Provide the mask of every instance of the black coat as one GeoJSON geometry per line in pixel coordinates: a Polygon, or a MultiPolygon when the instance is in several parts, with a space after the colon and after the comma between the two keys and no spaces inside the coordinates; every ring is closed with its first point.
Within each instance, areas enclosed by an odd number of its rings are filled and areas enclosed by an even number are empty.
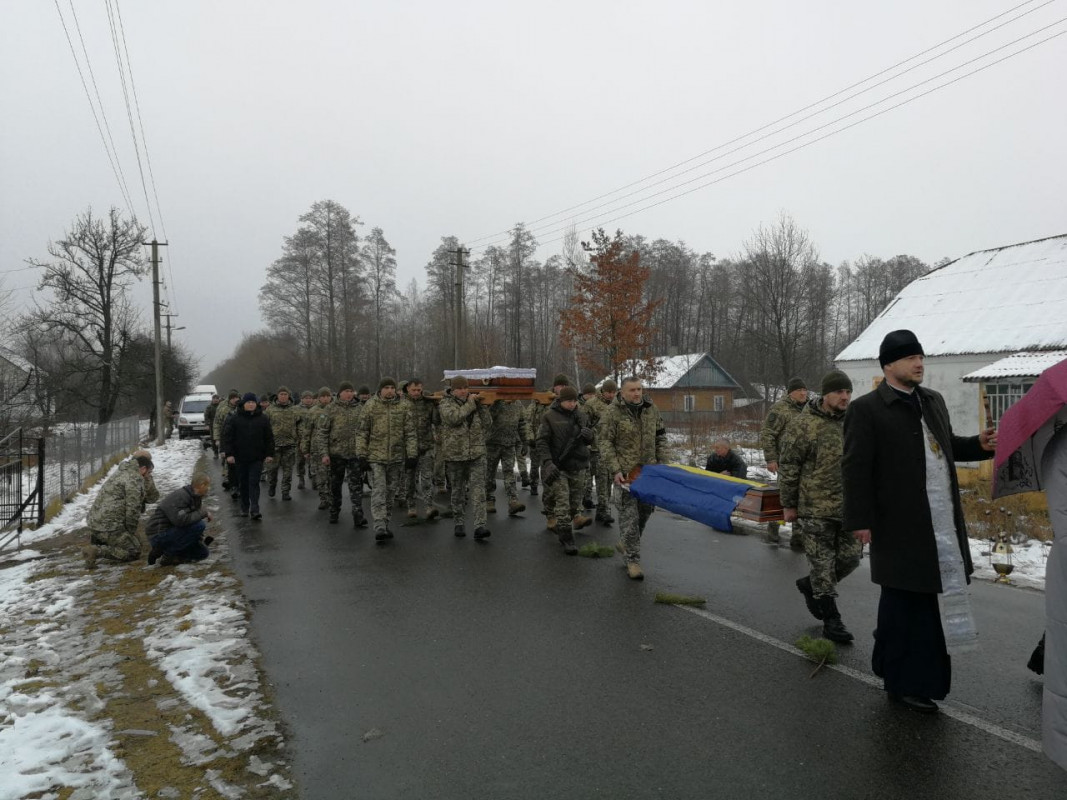
{"type": "Polygon", "coordinates": [[[581,435],[581,430],[588,427],[588,419],[583,411],[578,408],[572,411],[565,410],[557,399],[543,415],[536,441],[535,458],[537,463],[542,465],[551,462],[561,469],[571,471],[587,468],[589,461],[588,443],[581,435]]]}
{"type": "Polygon", "coordinates": [[[242,407],[236,413],[229,415],[224,424],[221,449],[229,456],[234,456],[236,461],[241,462],[261,461],[274,455],[275,447],[273,433],[269,420],[258,406],[250,413],[242,407]]]}
{"type": "Polygon", "coordinates": [[[747,466],[743,460],[732,448],[726,455],[721,457],[713,452],[709,455],[705,467],[706,471],[718,473],[727,473],[732,477],[740,478],[744,479],[747,478],[747,466]]]}
{"type": "MultiPolygon", "coordinates": [[[[926,493],[926,446],[919,412],[884,381],[874,391],[855,400],[849,407],[844,420],[843,490],[845,531],[871,529],[871,580],[883,586],[914,592],[939,593],[942,589],[930,509],[926,493]]],[[[919,386],[915,389],[921,401],[923,418],[946,457],[949,469],[956,533],[967,576],[973,572],[954,461],[976,461],[991,458],[994,454],[981,448],[978,436],[960,437],[953,434],[945,402],[939,393],[919,386]]]]}
{"type": "Polygon", "coordinates": [[[207,516],[207,512],[202,508],[202,497],[194,492],[191,485],[187,485],[172,492],[160,501],[153,514],[146,525],[146,536],[152,536],[172,528],[185,527],[194,524],[207,516]]]}

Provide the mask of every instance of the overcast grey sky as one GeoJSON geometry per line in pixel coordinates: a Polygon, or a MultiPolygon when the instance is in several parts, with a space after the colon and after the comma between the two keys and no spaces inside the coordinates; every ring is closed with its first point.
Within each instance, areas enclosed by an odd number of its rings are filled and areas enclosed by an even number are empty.
{"type": "MultiPolygon", "coordinates": [[[[442,236],[454,234],[466,242],[559,211],[688,159],[807,105],[1018,5],[1018,0],[906,0],[878,3],[778,0],[738,2],[393,2],[121,0],[122,18],[166,233],[176,324],[205,371],[230,354],[243,333],[261,328],[256,296],[266,269],[313,201],[332,198],[384,232],[397,251],[399,282],[423,281],[423,267],[442,236]]],[[[910,253],[930,262],[1004,244],[1065,233],[1067,35],[969,78],[784,157],[605,227],[675,240],[723,257],[737,252],[755,227],[785,210],[810,232],[826,261],[910,253]]],[[[33,298],[34,272],[19,270],[88,207],[124,206],[53,1],[5,0],[0,9],[0,277],[19,303],[33,298]]],[[[971,65],[965,72],[1067,28],[1067,1],[1034,0],[982,30],[1030,10],[1028,15],[847,104],[677,180],[708,173],[1042,28],[1050,29],[971,65]]],[[[137,215],[148,221],[103,1],[73,2],[137,215]]],[[[70,0],[57,0],[83,63],[70,0]]],[[[957,72],[900,96],[896,102],[961,74],[957,72]]],[[[534,232],[547,244],[558,223],[534,232]]],[[[542,247],[541,259],[560,249],[555,242],[542,247]]],[[[747,161],[691,185],[732,173],[747,161]]],[[[820,131],[826,133],[885,105],[820,131]]]]}

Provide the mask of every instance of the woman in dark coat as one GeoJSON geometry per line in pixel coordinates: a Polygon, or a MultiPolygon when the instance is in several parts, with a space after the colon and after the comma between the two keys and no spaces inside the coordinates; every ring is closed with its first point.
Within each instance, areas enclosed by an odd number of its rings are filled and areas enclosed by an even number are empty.
{"type": "Polygon", "coordinates": [[[224,425],[222,450],[227,454],[227,462],[236,465],[238,486],[240,494],[240,513],[250,515],[253,520],[261,519],[259,504],[260,478],[264,462],[269,463],[273,460],[274,448],[274,439],[269,419],[262,413],[255,394],[250,392],[243,396],[241,409],[228,417],[224,425]]]}
{"type": "Polygon", "coordinates": [[[871,579],[882,587],[872,665],[891,697],[920,712],[937,712],[933,699],[945,698],[951,686],[950,652],[961,652],[973,647],[976,635],[965,586],[973,572],[954,462],[989,459],[995,448],[995,434],[991,429],[969,438],[954,435],[944,401],[939,393],[921,387],[924,371],[922,346],[911,331],[890,332],[882,343],[879,358],[886,379],[872,392],[853,401],[845,417],[843,471],[844,526],[862,542],[871,543],[871,579]]]}

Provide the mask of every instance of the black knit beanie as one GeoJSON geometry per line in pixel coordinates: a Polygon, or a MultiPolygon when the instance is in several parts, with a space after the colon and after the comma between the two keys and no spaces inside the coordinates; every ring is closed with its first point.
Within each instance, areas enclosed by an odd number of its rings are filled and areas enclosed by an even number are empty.
{"type": "Polygon", "coordinates": [[[787,394],[797,390],[806,389],[806,385],[803,379],[799,377],[792,377],[787,384],[787,394]]]}
{"type": "Polygon", "coordinates": [[[902,329],[893,331],[886,335],[880,346],[879,353],[879,363],[881,367],[903,358],[914,355],[924,355],[924,351],[915,334],[911,330],[902,329]]]}
{"type": "Polygon", "coordinates": [[[842,390],[852,391],[853,387],[852,383],[848,376],[843,372],[835,369],[830,371],[823,376],[821,383],[821,394],[824,396],[832,392],[842,390]]]}

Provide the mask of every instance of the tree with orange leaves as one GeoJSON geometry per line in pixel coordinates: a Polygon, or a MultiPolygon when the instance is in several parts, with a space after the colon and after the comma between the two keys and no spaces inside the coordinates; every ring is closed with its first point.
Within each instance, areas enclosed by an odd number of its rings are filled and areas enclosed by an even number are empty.
{"type": "Polygon", "coordinates": [[[621,230],[610,238],[602,228],[592,232],[592,244],[582,241],[582,247],[591,255],[588,269],[580,269],[572,264],[569,269],[573,279],[573,292],[569,307],[561,311],[561,342],[575,352],[580,365],[600,375],[610,372],[618,379],[622,372],[652,377],[655,370],[654,360],[648,353],[654,328],[650,325],[653,314],[661,300],[644,298],[644,287],[651,271],[641,265],[639,251],[626,247],[621,230]]]}

